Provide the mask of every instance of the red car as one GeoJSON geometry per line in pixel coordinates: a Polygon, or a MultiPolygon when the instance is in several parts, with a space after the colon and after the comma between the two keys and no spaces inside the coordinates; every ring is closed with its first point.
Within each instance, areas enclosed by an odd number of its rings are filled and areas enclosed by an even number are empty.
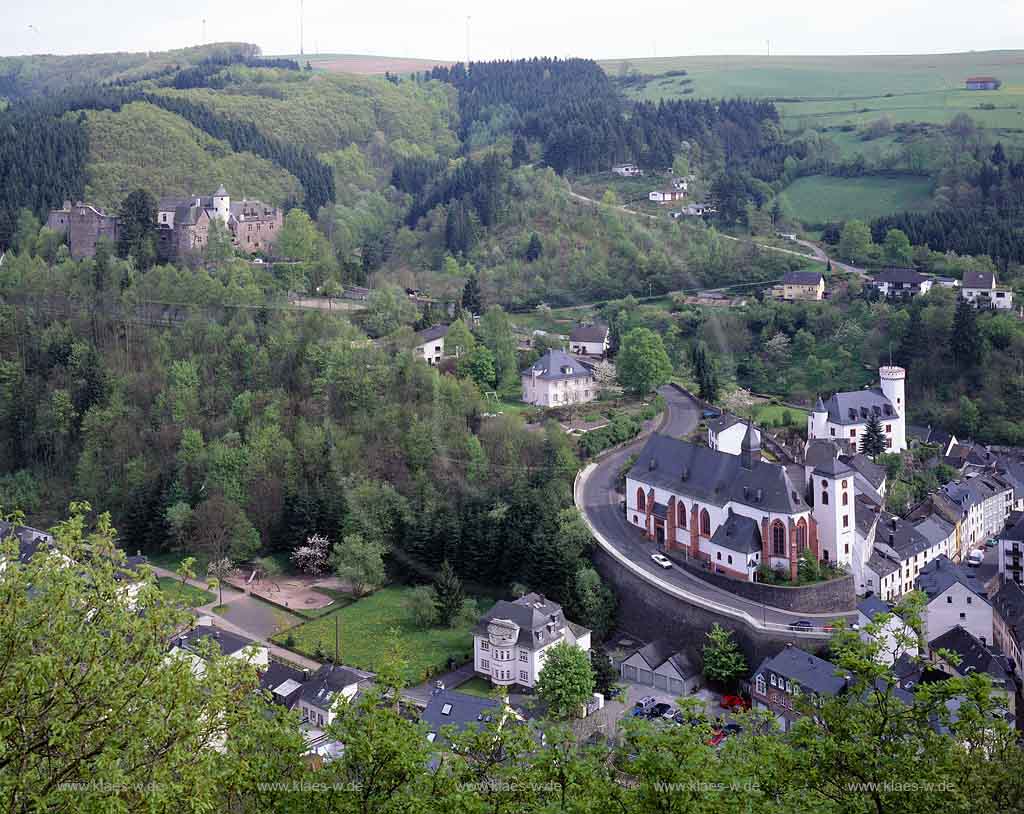
{"type": "Polygon", "coordinates": [[[712,734],[710,738],[705,742],[712,747],[717,747],[726,739],[727,733],[721,729],[717,729],[712,734]]]}
{"type": "Polygon", "coordinates": [[[721,700],[720,705],[723,708],[735,712],[750,708],[750,702],[740,696],[732,695],[724,695],[721,700]]]}

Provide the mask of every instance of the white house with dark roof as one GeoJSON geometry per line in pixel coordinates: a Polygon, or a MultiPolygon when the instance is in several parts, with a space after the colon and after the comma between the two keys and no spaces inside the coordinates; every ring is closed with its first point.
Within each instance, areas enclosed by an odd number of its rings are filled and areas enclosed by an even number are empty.
{"type": "Polygon", "coordinates": [[[357,673],[345,667],[328,663],[323,665],[310,679],[303,684],[299,698],[298,707],[304,720],[321,729],[332,723],[337,713],[337,703],[352,700],[358,691],[358,684],[362,677],[357,673]]]}
{"type": "Polygon", "coordinates": [[[414,350],[416,357],[424,360],[432,366],[438,365],[445,356],[445,338],[449,329],[449,325],[439,324],[416,333],[416,344],[414,350]]]}
{"type": "Polygon", "coordinates": [[[170,651],[171,656],[184,658],[192,663],[194,672],[201,673],[206,669],[203,659],[207,648],[211,647],[223,656],[235,659],[252,666],[261,671],[267,669],[269,662],[269,651],[267,647],[250,639],[214,625],[212,617],[205,616],[200,618],[195,626],[174,636],[171,642],[170,651]]]}
{"type": "Polygon", "coordinates": [[[943,485],[939,491],[939,496],[947,501],[960,515],[960,555],[965,555],[973,548],[979,546],[991,537],[996,537],[1002,534],[1014,504],[1014,488],[995,471],[982,474],[976,474],[943,485]]]}
{"type": "Polygon", "coordinates": [[[1016,684],[1004,654],[993,650],[990,643],[985,643],[961,625],[957,625],[929,642],[929,659],[934,667],[950,676],[967,676],[971,674],[982,673],[987,674],[992,681],[994,696],[998,698],[1011,714],[1015,715],[1016,684]],[[959,656],[959,663],[955,664],[943,657],[939,650],[949,651],[959,656]]]}
{"type": "Polygon", "coordinates": [[[570,352],[574,354],[599,357],[604,357],[609,347],[609,329],[607,325],[595,323],[594,324],[580,325],[573,329],[569,337],[570,352]]]}
{"type": "Polygon", "coordinates": [[[626,478],[626,520],[667,549],[684,549],[690,558],[703,561],[716,572],[747,581],[756,581],[761,564],[796,578],[798,555],[808,548],[818,560],[850,566],[855,559],[854,508],[854,470],[835,459],[806,470],[761,460],[759,440],[748,426],[739,456],[658,434],[651,435],[626,478]]]}
{"type": "MultiPolygon", "coordinates": [[[[719,417],[708,422],[707,439],[708,447],[739,456],[749,422],[729,413],[724,413],[719,417]]],[[[761,442],[760,430],[755,427],[753,431],[757,442],[761,442]]]]}
{"type": "Polygon", "coordinates": [[[907,409],[905,391],[906,370],[897,366],[884,366],[879,369],[880,387],[832,394],[827,403],[819,398],[808,418],[808,439],[830,439],[844,446],[851,454],[859,451],[861,439],[866,429],[869,418],[873,415],[878,418],[886,439],[887,452],[900,452],[907,449],[905,418],[907,409]]]}
{"type": "Polygon", "coordinates": [[[904,653],[911,657],[918,655],[917,644],[906,644],[907,639],[917,641],[913,631],[876,593],[863,598],[857,606],[858,624],[860,638],[867,642],[878,641],[881,645],[875,660],[885,664],[894,664],[904,653]],[[878,624],[878,630],[868,633],[867,625],[878,624]]]}
{"type": "Polygon", "coordinates": [[[634,652],[620,663],[620,674],[624,681],[650,686],[677,696],[688,695],[700,687],[702,674],[700,669],[686,653],[674,647],[666,640],[658,640],[648,644],[634,652]]]}
{"type": "Polygon", "coordinates": [[[927,294],[934,283],[934,279],[909,268],[889,268],[881,271],[875,275],[872,283],[884,297],[905,298],[927,294]]]}
{"type": "Polygon", "coordinates": [[[421,715],[421,722],[427,726],[427,740],[433,744],[441,744],[444,732],[449,727],[455,734],[471,728],[480,729],[495,724],[500,728],[510,721],[522,721],[524,717],[506,702],[454,690],[435,689],[433,690],[421,715]]]}
{"type": "Polygon", "coordinates": [[[997,286],[995,273],[988,271],[969,271],[964,273],[960,294],[961,298],[980,308],[1005,309],[1013,309],[1013,290],[997,286]]]}
{"type": "Polygon", "coordinates": [[[817,271],[789,271],[783,275],[781,298],[788,301],[803,300],[821,301],[824,297],[825,291],[825,281],[823,275],[817,271]]]}
{"type": "Polygon", "coordinates": [[[993,640],[993,614],[992,607],[970,569],[966,569],[952,562],[948,557],[940,556],[923,568],[917,579],[915,587],[925,593],[928,599],[924,617],[924,631],[926,639],[931,641],[959,624],[982,641],[990,644],[993,640]]]}
{"type": "Polygon", "coordinates": [[[1004,580],[1013,582],[1019,585],[1024,585],[1024,515],[1015,515],[1009,519],[1006,528],[999,533],[996,540],[997,552],[998,572],[1004,580]]]}
{"type": "Polygon", "coordinates": [[[517,685],[529,688],[534,687],[543,668],[546,651],[556,644],[565,642],[589,652],[591,645],[591,631],[567,620],[560,605],[536,593],[529,593],[514,601],[500,600],[481,618],[474,630],[474,668],[477,673],[489,679],[493,684],[504,686],[517,685]]]}
{"type": "Polygon", "coordinates": [[[592,371],[581,362],[563,351],[551,349],[532,365],[521,372],[522,401],[542,407],[556,407],[589,402],[596,398],[596,387],[592,371]]]}

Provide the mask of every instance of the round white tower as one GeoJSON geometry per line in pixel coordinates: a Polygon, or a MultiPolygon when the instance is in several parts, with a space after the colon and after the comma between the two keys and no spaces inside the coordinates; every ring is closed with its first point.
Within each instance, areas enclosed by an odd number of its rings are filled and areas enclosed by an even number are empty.
{"type": "Polygon", "coordinates": [[[808,435],[809,439],[813,438],[820,439],[828,437],[827,426],[828,413],[826,408],[820,396],[819,396],[815,405],[809,417],[809,431],[808,435]]]}
{"type": "Polygon", "coordinates": [[[230,216],[230,197],[222,184],[214,194],[212,200],[213,204],[213,208],[217,217],[227,224],[230,216]]]}
{"type": "Polygon", "coordinates": [[[879,370],[881,391],[892,404],[896,414],[892,422],[886,421],[887,416],[882,416],[883,426],[891,423],[892,431],[886,435],[892,439],[891,452],[898,452],[907,448],[905,422],[907,409],[905,391],[906,370],[896,365],[882,366],[879,370]]]}

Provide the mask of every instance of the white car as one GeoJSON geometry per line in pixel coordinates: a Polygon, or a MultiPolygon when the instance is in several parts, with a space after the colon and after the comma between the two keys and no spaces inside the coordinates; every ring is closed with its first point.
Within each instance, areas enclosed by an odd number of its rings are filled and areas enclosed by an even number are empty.
{"type": "Polygon", "coordinates": [[[659,553],[655,553],[651,555],[651,559],[659,566],[664,569],[668,569],[672,567],[671,561],[663,555],[659,553]]]}

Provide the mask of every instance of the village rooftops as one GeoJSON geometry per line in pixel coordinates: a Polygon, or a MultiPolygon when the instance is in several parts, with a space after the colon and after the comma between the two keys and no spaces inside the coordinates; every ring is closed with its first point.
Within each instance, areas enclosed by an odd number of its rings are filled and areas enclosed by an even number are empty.
{"type": "Polygon", "coordinates": [[[940,490],[952,503],[965,509],[982,502],[1000,492],[1012,487],[1002,482],[996,475],[976,475],[942,485],[940,490]]]}
{"type": "Polygon", "coordinates": [[[581,325],[574,328],[570,335],[570,342],[603,343],[608,337],[609,330],[607,325],[594,323],[596,324],[581,325]]]}
{"type": "Polygon", "coordinates": [[[276,661],[270,661],[267,670],[260,675],[259,687],[270,694],[274,702],[284,706],[290,708],[297,702],[304,684],[309,679],[307,675],[301,671],[276,661]]]}
{"type": "Polygon", "coordinates": [[[646,442],[628,476],[634,480],[659,487],[676,494],[684,494],[713,505],[722,506],[731,501],[763,510],[789,514],[809,510],[802,497],[803,484],[796,485],[783,465],[753,459],[750,469],[743,468],[743,455],[734,455],[656,433],[646,442]]]}
{"type": "Polygon", "coordinates": [[[864,597],[857,606],[857,610],[872,621],[878,614],[892,614],[891,608],[875,594],[873,593],[864,597]]]}
{"type": "Polygon", "coordinates": [[[537,378],[550,381],[592,376],[591,371],[578,360],[563,351],[551,349],[531,366],[522,371],[523,376],[535,375],[537,378]]]}
{"type": "Polygon", "coordinates": [[[784,274],[783,281],[783,285],[793,285],[816,286],[822,283],[824,278],[820,272],[812,271],[789,271],[784,274]]]}
{"type": "Polygon", "coordinates": [[[675,647],[666,639],[659,639],[649,643],[635,652],[654,670],[668,662],[675,668],[680,676],[687,677],[697,674],[699,671],[689,656],[684,652],[675,647]]]}
{"type": "Polygon", "coordinates": [[[23,564],[27,564],[35,553],[41,548],[48,548],[53,542],[53,536],[38,529],[25,526],[16,526],[6,521],[0,521],[0,541],[4,541],[13,536],[17,538],[19,545],[19,561],[23,564]]]}
{"type": "Polygon", "coordinates": [[[416,333],[417,340],[421,343],[429,342],[444,337],[448,333],[449,325],[439,324],[416,333]]]}
{"type": "Polygon", "coordinates": [[[347,668],[330,664],[325,664],[303,685],[300,697],[302,701],[328,712],[331,710],[336,695],[355,685],[362,679],[361,675],[347,668]]]}
{"type": "MultiPolygon", "coordinates": [[[[508,621],[518,628],[517,645],[534,651],[560,639],[567,624],[561,605],[547,599],[542,594],[530,593],[514,601],[499,600],[492,607],[479,621],[473,630],[475,635],[488,636],[490,623],[508,621]]],[[[573,627],[572,632],[579,631],[585,634],[585,628],[573,627]]]]}
{"type": "Polygon", "coordinates": [[[431,694],[420,720],[428,726],[428,738],[432,743],[444,727],[453,726],[458,733],[471,726],[480,727],[486,726],[501,715],[502,709],[500,702],[492,699],[455,691],[436,690],[431,694]]]}
{"type": "Polygon", "coordinates": [[[920,285],[922,283],[931,279],[912,268],[886,268],[876,274],[874,278],[876,282],[892,284],[897,283],[920,285]]]}
{"type": "Polygon", "coordinates": [[[829,697],[838,695],[847,685],[845,678],[837,673],[837,667],[832,663],[819,658],[795,646],[788,645],[778,653],[765,659],[755,672],[755,676],[760,674],[773,673],[798,684],[801,690],[809,690],[820,696],[829,697]]]}
{"type": "Polygon", "coordinates": [[[995,288],[995,275],[989,271],[968,271],[963,274],[962,288],[981,289],[989,290],[995,288]]]}
{"type": "Polygon", "coordinates": [[[958,653],[961,662],[954,668],[959,674],[963,675],[969,672],[986,673],[999,683],[1006,684],[1012,681],[1003,659],[994,654],[992,650],[962,626],[957,625],[928,643],[932,650],[945,649],[958,653]]]}
{"type": "Polygon", "coordinates": [[[877,490],[886,479],[887,471],[884,467],[874,463],[865,455],[859,453],[855,455],[839,455],[840,460],[855,470],[860,474],[877,490]]]}
{"type": "Polygon", "coordinates": [[[762,550],[762,539],[759,525],[751,518],[733,513],[717,529],[711,539],[712,544],[743,554],[751,554],[762,550]]]}
{"type": "Polygon", "coordinates": [[[905,560],[932,547],[935,543],[919,531],[914,524],[895,515],[883,511],[879,513],[878,524],[876,531],[876,542],[882,542],[894,549],[900,555],[901,559],[905,560]]]}
{"type": "Polygon", "coordinates": [[[985,599],[981,585],[973,574],[951,561],[947,556],[943,554],[926,564],[921,570],[916,580],[916,588],[924,592],[930,600],[939,596],[955,584],[959,583],[983,599],[985,599]]]}
{"type": "Polygon", "coordinates": [[[881,422],[898,418],[898,414],[890,400],[882,392],[879,388],[867,388],[862,390],[834,393],[825,405],[830,423],[841,425],[865,424],[873,413],[881,422]]]}
{"type": "Polygon", "coordinates": [[[194,654],[198,654],[202,642],[206,640],[212,641],[224,656],[229,656],[239,652],[247,647],[257,645],[254,641],[224,629],[204,624],[199,624],[195,627],[177,635],[172,639],[172,645],[194,654]]]}
{"type": "Polygon", "coordinates": [[[717,418],[710,420],[708,423],[709,428],[715,433],[720,433],[739,423],[746,423],[744,419],[729,413],[724,413],[717,418]]]}

